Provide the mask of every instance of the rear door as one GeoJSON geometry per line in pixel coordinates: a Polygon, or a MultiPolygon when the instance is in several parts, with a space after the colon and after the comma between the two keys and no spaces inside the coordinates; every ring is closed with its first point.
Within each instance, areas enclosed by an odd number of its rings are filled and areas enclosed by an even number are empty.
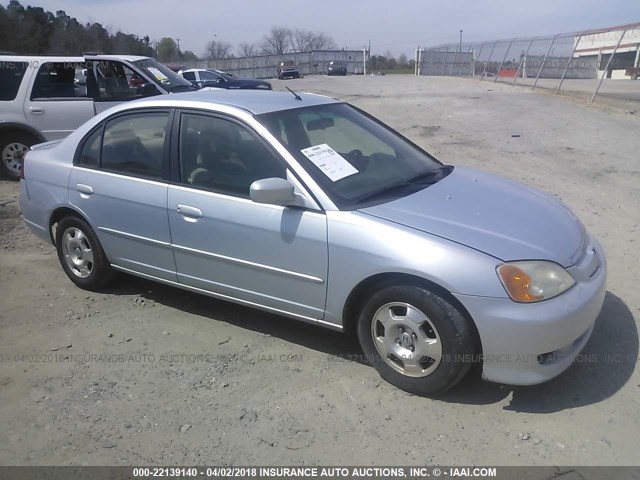
{"type": "Polygon", "coordinates": [[[171,115],[171,110],[147,109],[127,112],[111,118],[87,135],[79,147],[69,181],[69,192],[70,202],[83,212],[95,230],[111,263],[126,271],[130,271],[176,282],[175,264],[171,247],[171,239],[167,216],[168,135],[171,115]]]}
{"type": "Polygon", "coordinates": [[[37,70],[31,89],[24,103],[24,112],[29,124],[42,133],[46,140],[57,140],[65,137],[79,126],[95,115],[93,99],[87,95],[87,88],[76,82],[76,71],[82,67],[78,62],[69,61],[67,62],[47,62],[34,66],[37,70]]]}

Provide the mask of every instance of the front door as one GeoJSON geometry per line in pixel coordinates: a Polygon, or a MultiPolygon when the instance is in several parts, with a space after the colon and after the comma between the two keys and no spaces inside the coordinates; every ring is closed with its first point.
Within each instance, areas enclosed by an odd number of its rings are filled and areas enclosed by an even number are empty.
{"type": "Polygon", "coordinates": [[[181,283],[212,292],[223,298],[229,298],[312,319],[322,319],[325,307],[328,256],[326,215],[320,211],[253,203],[249,198],[249,187],[254,180],[275,177],[286,178],[289,174],[281,158],[248,126],[228,118],[185,112],[181,116],[178,155],[180,171],[177,184],[169,186],[168,213],[178,278],[181,283]]]}
{"type": "Polygon", "coordinates": [[[120,61],[86,57],[87,73],[87,86],[88,94],[94,99],[96,114],[120,103],[136,99],[143,98],[143,86],[149,81],[139,72],[135,71],[128,65],[120,61]]]}

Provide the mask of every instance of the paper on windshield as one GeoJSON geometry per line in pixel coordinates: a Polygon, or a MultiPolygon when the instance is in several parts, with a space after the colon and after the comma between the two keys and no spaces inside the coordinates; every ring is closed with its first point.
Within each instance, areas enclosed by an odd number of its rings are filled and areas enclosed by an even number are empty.
{"type": "Polygon", "coordinates": [[[331,148],[328,144],[322,144],[300,150],[301,152],[325,174],[328,178],[334,182],[354,174],[359,173],[359,171],[337,152],[331,148]]]}
{"type": "Polygon", "coordinates": [[[154,67],[149,67],[147,68],[156,78],[156,79],[161,81],[167,79],[168,77],[161,72],[161,71],[154,67]]]}

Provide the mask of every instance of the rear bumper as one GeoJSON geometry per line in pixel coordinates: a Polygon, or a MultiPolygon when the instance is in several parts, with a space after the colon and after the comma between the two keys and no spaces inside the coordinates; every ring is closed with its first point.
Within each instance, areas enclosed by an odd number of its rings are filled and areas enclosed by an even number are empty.
{"type": "Polygon", "coordinates": [[[29,195],[25,179],[20,181],[19,205],[22,217],[31,232],[43,241],[47,243],[53,243],[48,229],[48,218],[41,207],[37,205],[33,199],[29,195]]]}
{"type": "Polygon", "coordinates": [[[483,349],[483,376],[486,380],[513,385],[531,385],[548,381],[569,368],[588,341],[603,304],[606,291],[606,262],[601,246],[591,237],[585,253],[577,265],[568,269],[576,279],[576,285],[568,291],[554,299],[532,304],[519,304],[507,299],[455,295],[467,309],[476,323],[483,349]]]}

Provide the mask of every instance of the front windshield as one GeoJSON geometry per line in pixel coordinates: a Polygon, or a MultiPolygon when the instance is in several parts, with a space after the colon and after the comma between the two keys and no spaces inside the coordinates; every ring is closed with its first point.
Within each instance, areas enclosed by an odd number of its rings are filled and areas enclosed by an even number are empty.
{"type": "Polygon", "coordinates": [[[146,58],[133,62],[140,69],[160,87],[169,92],[174,92],[191,90],[195,89],[190,82],[167,67],[150,58],[146,58]]]}
{"type": "Polygon", "coordinates": [[[339,208],[348,209],[370,204],[372,200],[387,201],[394,196],[404,196],[437,181],[448,173],[442,164],[415,145],[388,127],[350,105],[340,103],[274,112],[257,116],[258,120],[269,130],[308,171],[339,208]]]}

